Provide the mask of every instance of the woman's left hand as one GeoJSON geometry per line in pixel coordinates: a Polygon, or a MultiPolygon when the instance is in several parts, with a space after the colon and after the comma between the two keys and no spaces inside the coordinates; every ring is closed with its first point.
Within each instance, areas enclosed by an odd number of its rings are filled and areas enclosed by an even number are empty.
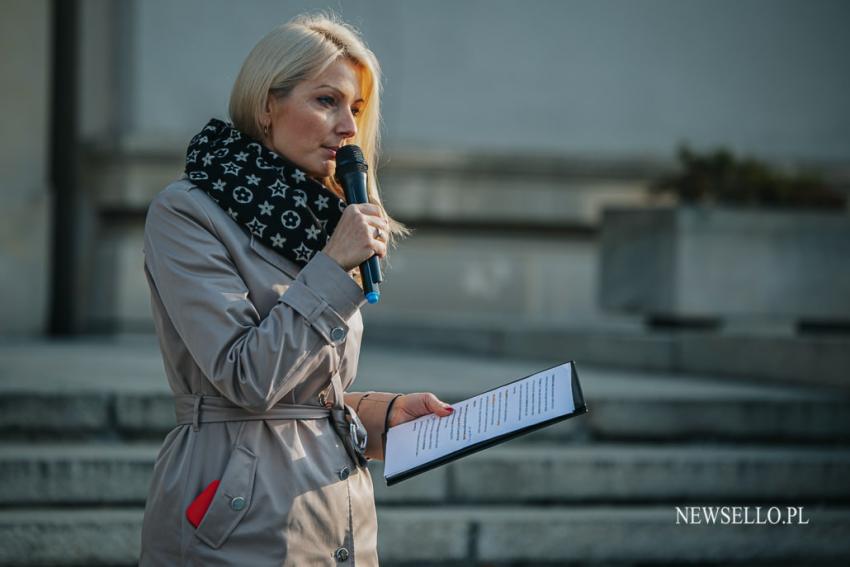
{"type": "Polygon", "coordinates": [[[450,405],[441,401],[432,393],[414,393],[403,395],[397,398],[393,404],[387,422],[389,427],[391,427],[407,422],[424,415],[435,414],[439,417],[444,417],[450,415],[453,411],[450,405]]]}

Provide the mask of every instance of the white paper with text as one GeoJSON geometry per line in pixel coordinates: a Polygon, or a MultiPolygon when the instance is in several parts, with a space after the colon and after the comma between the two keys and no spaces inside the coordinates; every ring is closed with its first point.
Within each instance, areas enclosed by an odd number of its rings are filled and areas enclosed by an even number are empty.
{"type": "Polygon", "coordinates": [[[388,478],[481,442],[531,426],[576,411],[572,393],[572,369],[570,363],[566,363],[463,401],[451,404],[455,411],[449,416],[441,418],[431,414],[389,429],[385,455],[384,476],[388,478]]]}

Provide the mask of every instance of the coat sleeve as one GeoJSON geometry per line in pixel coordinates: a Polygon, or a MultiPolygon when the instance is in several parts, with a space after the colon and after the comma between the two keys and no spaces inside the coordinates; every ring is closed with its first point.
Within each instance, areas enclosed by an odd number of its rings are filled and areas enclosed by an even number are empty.
{"type": "Polygon", "coordinates": [[[368,458],[373,459],[383,460],[385,452],[386,419],[391,402],[402,394],[380,392],[354,392],[345,394],[345,403],[354,408],[367,432],[367,445],[365,453],[368,458]]]}
{"type": "Polygon", "coordinates": [[[156,197],[148,209],[144,234],[145,263],[168,316],[197,365],[221,395],[249,411],[266,411],[306,377],[312,363],[326,345],[340,345],[348,335],[347,322],[365,301],[362,290],[336,262],[321,252],[317,252],[283,294],[263,320],[249,297],[249,291],[199,199],[186,190],[165,191],[156,197]],[[330,332],[338,326],[346,332],[333,334],[343,338],[333,339],[330,332]]]}

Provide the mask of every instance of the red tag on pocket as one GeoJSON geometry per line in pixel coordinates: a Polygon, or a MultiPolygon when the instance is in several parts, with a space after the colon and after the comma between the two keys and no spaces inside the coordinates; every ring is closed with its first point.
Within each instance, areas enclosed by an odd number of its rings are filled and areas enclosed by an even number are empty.
{"type": "Polygon", "coordinates": [[[204,516],[212,501],[220,482],[219,480],[214,480],[196,497],[188,507],[186,511],[186,517],[193,526],[197,528],[204,516]]]}

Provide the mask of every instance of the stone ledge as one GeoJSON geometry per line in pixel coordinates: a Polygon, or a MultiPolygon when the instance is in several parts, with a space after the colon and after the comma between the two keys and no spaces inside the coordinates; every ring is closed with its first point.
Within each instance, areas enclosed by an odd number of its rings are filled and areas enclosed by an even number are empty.
{"type": "Polygon", "coordinates": [[[51,444],[25,445],[5,443],[0,445],[0,505],[110,504],[131,503],[144,503],[159,446],[148,445],[136,447],[112,444],[51,444]]]}
{"type": "MultiPolygon", "coordinates": [[[[727,502],[850,502],[850,486],[844,480],[850,476],[850,448],[815,449],[795,447],[663,446],[641,445],[562,446],[554,445],[524,446],[513,441],[439,468],[389,488],[384,484],[382,462],[370,463],[378,503],[388,505],[486,503],[527,504],[531,503],[624,502],[664,501],[677,503],[719,498],[727,502]]],[[[145,500],[159,445],[67,444],[28,445],[0,443],[0,506],[29,505],[105,505],[142,504],[145,500]]]]}
{"type": "MultiPolygon", "coordinates": [[[[827,398],[819,395],[779,396],[769,389],[714,386],[700,388],[696,382],[623,376],[618,379],[579,369],[590,410],[587,415],[552,426],[522,438],[522,442],[549,442],[572,443],[592,440],[714,440],[779,442],[796,441],[850,441],[850,402],[841,397],[827,398]]],[[[0,419],[0,430],[6,438],[116,438],[161,440],[175,425],[172,395],[165,392],[105,392],[98,394],[69,391],[59,395],[20,391],[0,397],[0,419]]],[[[469,397],[477,393],[475,381],[453,385],[434,380],[429,383],[409,382],[409,389],[432,391],[449,402],[469,397]]],[[[392,385],[373,374],[364,389],[392,389],[392,385]]]]}
{"type": "MultiPolygon", "coordinates": [[[[519,562],[536,564],[575,561],[585,565],[600,565],[614,562],[680,564],[684,562],[711,562],[721,564],[822,564],[827,561],[846,564],[850,557],[850,508],[804,508],[804,515],[810,525],[769,526],[677,525],[674,507],[638,507],[505,508],[459,507],[378,509],[379,552],[383,565],[400,565],[418,562],[480,564],[519,562]]],[[[138,558],[142,508],[114,510],[76,509],[0,510],[0,565],[50,565],[54,566],[135,565],[138,558]]]]}
{"type": "Polygon", "coordinates": [[[78,392],[73,394],[18,391],[16,392],[3,392],[0,396],[0,430],[4,433],[25,433],[35,434],[47,432],[82,433],[101,432],[109,429],[111,400],[108,393],[78,392]]]}
{"type": "MultiPolygon", "coordinates": [[[[538,353],[525,351],[527,357],[507,356],[498,350],[499,336],[496,331],[476,345],[476,328],[444,326],[383,327],[374,325],[361,354],[355,390],[406,391],[433,391],[450,403],[574,357],[591,413],[522,438],[523,442],[542,441],[573,442],[591,440],[718,440],[778,442],[850,440],[850,394],[823,387],[744,382],[719,378],[717,373],[707,369],[699,375],[643,369],[639,364],[628,368],[592,366],[592,361],[610,351],[607,363],[617,364],[618,348],[602,336],[584,353],[575,334],[556,330],[534,342],[532,334],[525,337],[538,353]],[[412,350],[387,344],[375,346],[392,328],[395,339],[424,346],[436,341],[446,348],[453,338],[469,341],[462,352],[447,350],[412,350]]],[[[15,346],[0,345],[4,374],[0,387],[0,431],[5,438],[83,437],[160,439],[175,426],[173,404],[156,343],[121,345],[92,343],[36,343],[15,346]],[[116,375],[114,367],[126,368],[116,375]]],[[[649,339],[635,339],[632,352],[638,356],[649,339]]],[[[764,351],[784,347],[765,338],[764,351]]],[[[833,347],[837,357],[841,346],[841,342],[833,347]]]]}
{"type": "Polygon", "coordinates": [[[600,365],[613,368],[711,376],[715,378],[771,384],[796,384],[828,387],[850,391],[850,337],[831,336],[819,337],[797,337],[699,333],[656,333],[574,329],[556,326],[463,322],[428,321],[421,318],[387,318],[375,317],[369,320],[368,335],[373,344],[433,349],[512,358],[533,358],[560,361],[572,359],[583,365],[600,365]]]}
{"type": "Polygon", "coordinates": [[[143,511],[135,508],[114,510],[92,509],[0,509],[0,565],[32,566],[39,565],[64,566],[125,565],[136,565],[138,560],[143,511]]]}
{"type": "Polygon", "coordinates": [[[607,445],[557,450],[551,447],[506,447],[473,455],[449,467],[452,490],[449,501],[460,503],[512,502],[543,503],[594,501],[600,502],[637,501],[691,502],[707,499],[729,502],[829,502],[850,501],[850,485],[844,481],[850,476],[850,449],[770,448],[758,447],[607,445]]]}
{"type": "Polygon", "coordinates": [[[482,514],[475,544],[476,558],[481,561],[554,561],[580,561],[586,564],[617,562],[660,563],[711,562],[731,563],[771,562],[786,561],[807,564],[850,559],[850,510],[844,508],[836,510],[806,508],[803,515],[810,520],[810,525],[772,526],[675,525],[675,508],[667,507],[538,509],[490,509],[482,514]]]}

